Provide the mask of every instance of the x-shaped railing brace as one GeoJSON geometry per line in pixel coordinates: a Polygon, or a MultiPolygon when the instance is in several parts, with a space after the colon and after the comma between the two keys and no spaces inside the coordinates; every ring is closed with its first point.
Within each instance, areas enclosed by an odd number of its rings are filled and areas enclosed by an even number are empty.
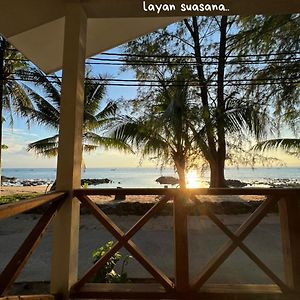
{"type": "MultiPolygon", "coordinates": [[[[234,234],[223,222],[221,222],[211,211],[207,210],[201,211],[206,215],[231,239],[223,246],[211,260],[207,265],[198,278],[192,285],[192,291],[198,291],[204,284],[215,272],[220,266],[238,246],[266,275],[270,277],[274,283],[278,285],[283,292],[288,292],[289,290],[288,286],[271,271],[243,242],[243,241],[257,225],[265,216],[273,205],[277,203],[278,199],[272,198],[268,198],[257,208],[237,230],[234,234]]],[[[197,206],[198,200],[194,200],[197,206]]]]}
{"type": "Polygon", "coordinates": [[[157,203],[125,234],[114,222],[113,223],[110,219],[94,202],[84,195],[75,195],[93,214],[100,222],[118,241],[117,243],[113,245],[111,249],[94,264],[84,275],[72,288],[74,290],[78,290],[100,269],[104,266],[107,262],[121,247],[125,247],[141,264],[166,290],[174,290],[174,283],[160,270],[150,262],[130,239],[145,225],[152,216],[163,208],[170,198],[166,196],[164,197],[157,203]]]}

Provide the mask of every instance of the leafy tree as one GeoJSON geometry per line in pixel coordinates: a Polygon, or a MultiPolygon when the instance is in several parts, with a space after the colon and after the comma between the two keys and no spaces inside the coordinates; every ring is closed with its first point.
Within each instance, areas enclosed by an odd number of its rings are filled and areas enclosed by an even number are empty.
{"type": "MultiPolygon", "coordinates": [[[[199,115],[198,124],[195,128],[193,139],[198,142],[198,146],[203,156],[209,165],[211,176],[210,187],[222,187],[226,186],[224,174],[225,161],[235,156],[237,151],[246,151],[242,146],[244,140],[248,140],[252,137],[258,139],[264,137],[268,128],[272,123],[269,114],[269,107],[265,105],[260,105],[260,101],[248,93],[246,87],[252,77],[252,70],[242,61],[238,59],[239,48],[233,43],[238,31],[238,17],[192,17],[167,28],[141,38],[129,43],[126,48],[128,68],[132,68],[135,72],[137,79],[152,80],[158,74],[163,75],[166,80],[171,68],[175,69],[182,65],[190,66],[192,71],[189,80],[193,90],[194,98],[197,102],[199,115]],[[146,58],[154,55],[155,61],[146,58]]],[[[151,99],[151,95],[156,88],[153,83],[148,90],[142,83],[139,92],[139,99],[151,99]]],[[[247,162],[252,163],[252,158],[247,162]]],[[[150,106],[147,101],[146,107],[150,106]]]]}
{"type": "MultiPolygon", "coordinates": [[[[128,146],[121,142],[104,135],[103,132],[108,124],[114,121],[117,108],[116,103],[110,101],[104,105],[105,87],[100,81],[102,77],[98,76],[97,80],[86,79],[85,85],[84,104],[83,129],[83,150],[87,152],[93,151],[100,146],[106,148],[117,148],[123,150],[129,150],[128,146]],[[101,134],[97,133],[101,130],[101,134]]],[[[54,131],[58,132],[60,115],[60,95],[61,81],[55,74],[50,78],[45,76],[41,71],[33,75],[32,78],[40,89],[40,93],[35,89],[28,88],[27,92],[34,105],[33,108],[28,109],[27,112],[33,121],[40,125],[45,126],[54,131]]],[[[36,154],[48,157],[56,156],[58,153],[58,133],[49,137],[39,140],[28,145],[28,151],[34,151],[36,154]]]]}
{"type": "MultiPolygon", "coordinates": [[[[255,70],[254,77],[257,80],[263,80],[267,78],[277,83],[272,85],[267,89],[263,86],[252,86],[248,89],[248,93],[254,97],[262,99],[263,102],[272,106],[272,112],[275,116],[276,124],[276,133],[280,136],[282,126],[289,126],[296,137],[300,129],[300,85],[299,81],[300,77],[300,66],[299,62],[300,46],[300,14],[293,15],[271,16],[260,16],[242,17],[240,21],[242,29],[236,38],[240,48],[240,54],[249,53],[255,53],[264,54],[267,58],[267,62],[255,70]]],[[[280,148],[291,154],[298,156],[300,151],[298,138],[274,138],[269,140],[261,141],[253,148],[257,150],[267,150],[280,148]]]]}
{"type": "Polygon", "coordinates": [[[289,126],[296,135],[299,131],[300,107],[300,66],[299,62],[300,46],[300,14],[293,15],[271,16],[254,16],[240,19],[242,29],[237,38],[241,56],[245,52],[264,54],[267,62],[255,70],[254,75],[254,80],[264,80],[267,78],[276,84],[270,85],[267,89],[263,86],[251,86],[248,91],[253,97],[261,98],[262,102],[272,105],[273,109],[272,113],[276,116],[276,125],[279,133],[283,123],[289,126]]]}

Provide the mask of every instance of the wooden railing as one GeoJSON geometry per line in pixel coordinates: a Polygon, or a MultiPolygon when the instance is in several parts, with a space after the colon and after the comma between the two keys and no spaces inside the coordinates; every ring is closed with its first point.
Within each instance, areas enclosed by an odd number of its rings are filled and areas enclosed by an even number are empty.
{"type": "MultiPolygon", "coordinates": [[[[79,298],[164,299],[170,298],[195,299],[248,299],[252,296],[256,299],[300,299],[300,189],[193,189],[183,192],[178,189],[82,189],[74,191],[74,196],[78,198],[81,202],[117,240],[111,249],[88,270],[74,285],[70,291],[70,297],[79,298]],[[263,195],[267,197],[237,230],[233,233],[210,209],[201,207],[201,213],[209,217],[224,233],[230,239],[217,252],[208,264],[201,269],[195,278],[189,278],[188,228],[187,224],[188,214],[186,200],[191,199],[199,209],[197,195],[263,195]],[[147,258],[132,240],[135,235],[152,217],[163,209],[169,201],[173,204],[174,252],[175,271],[173,276],[168,276],[147,258]],[[283,250],[285,280],[280,279],[244,242],[246,238],[273,207],[278,204],[279,210],[280,222],[283,250]],[[157,195],[161,197],[140,220],[130,229],[125,233],[90,199],[94,195],[157,195]],[[122,284],[88,283],[92,276],[122,247],[129,251],[134,258],[153,276],[157,283],[128,283],[122,284]],[[236,285],[220,284],[216,285],[207,284],[208,279],[218,270],[221,265],[231,254],[238,247],[273,281],[272,285],[243,284],[236,285]]],[[[48,203],[47,209],[19,249],[0,275],[0,298],[7,292],[31,255],[48,226],[67,195],[61,191],[31,200],[0,206],[0,220],[29,210],[48,203]]]]}
{"type": "Polygon", "coordinates": [[[155,298],[212,299],[242,299],[253,296],[256,300],[260,297],[264,299],[300,299],[300,189],[193,189],[183,192],[178,189],[80,189],[73,193],[81,202],[117,240],[113,247],[90,268],[78,281],[72,288],[70,295],[74,298],[92,298],[151,299],[155,298]],[[207,209],[202,209],[201,214],[207,215],[224,233],[230,239],[217,252],[208,264],[199,271],[199,275],[193,279],[189,279],[189,260],[187,214],[187,199],[192,199],[197,207],[198,201],[196,195],[263,195],[267,197],[237,230],[233,232],[211,211],[207,209]],[[148,259],[131,239],[155,214],[162,210],[168,201],[173,202],[173,218],[175,255],[174,260],[175,268],[174,281],[170,278],[148,259]],[[244,242],[246,238],[273,207],[278,204],[279,209],[285,273],[286,280],[282,281],[253,251],[248,248],[244,242]],[[95,195],[105,196],[112,195],[160,195],[160,199],[134,226],[125,233],[88,197],[95,195]],[[236,285],[220,284],[216,285],[206,284],[209,279],[236,248],[240,248],[275,284],[269,285],[256,285],[250,284],[236,285]],[[157,284],[147,283],[127,283],[123,284],[89,283],[89,281],[96,272],[103,267],[110,258],[123,247],[156,279],[157,284]]]}
{"type": "MultiPolygon", "coordinates": [[[[0,207],[0,220],[25,212],[48,203],[46,210],[20,247],[4,269],[0,275],[0,298],[4,297],[24,267],[29,258],[40,242],[42,236],[53,219],[57,211],[62,204],[66,196],[66,193],[60,192],[53,192],[55,193],[48,194],[29,200],[22,201],[10,204],[2,205],[0,207]]],[[[39,296],[39,299],[52,299],[49,294],[44,296],[39,296]]]]}

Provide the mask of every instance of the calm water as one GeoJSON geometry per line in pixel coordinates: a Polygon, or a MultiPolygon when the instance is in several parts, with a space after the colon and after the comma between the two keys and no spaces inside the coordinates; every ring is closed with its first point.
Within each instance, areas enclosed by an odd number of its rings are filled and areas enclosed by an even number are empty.
{"type": "MultiPolygon", "coordinates": [[[[172,169],[146,168],[89,168],[84,172],[82,174],[82,178],[107,178],[113,181],[113,183],[107,184],[102,184],[101,187],[115,187],[119,186],[126,187],[160,187],[160,185],[154,181],[160,176],[176,176],[172,169]]],[[[258,169],[244,168],[237,169],[235,168],[229,168],[225,170],[226,179],[237,179],[255,186],[267,186],[277,184],[296,183],[300,184],[300,168],[256,168],[258,169]]],[[[3,175],[9,177],[15,177],[21,180],[45,180],[50,182],[54,180],[56,175],[56,170],[53,168],[37,168],[33,169],[29,168],[7,168],[2,171],[3,175]]],[[[204,187],[209,180],[209,175],[208,173],[203,176],[196,173],[191,180],[194,180],[193,185],[204,187]]]]}

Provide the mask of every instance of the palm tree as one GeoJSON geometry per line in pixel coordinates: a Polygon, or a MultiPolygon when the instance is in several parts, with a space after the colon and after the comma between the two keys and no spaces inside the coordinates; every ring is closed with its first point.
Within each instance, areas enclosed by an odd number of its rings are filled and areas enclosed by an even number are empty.
{"type": "Polygon", "coordinates": [[[199,153],[196,150],[196,142],[193,137],[193,133],[195,130],[193,121],[198,117],[197,103],[193,101],[193,97],[190,97],[188,80],[190,76],[187,69],[183,68],[175,77],[173,83],[169,84],[162,80],[160,82],[161,86],[155,96],[155,101],[148,103],[146,110],[139,117],[126,116],[122,118],[120,123],[112,134],[113,139],[117,139],[139,150],[143,157],[148,156],[154,156],[164,164],[173,164],[179,176],[179,183],[181,188],[186,188],[186,179],[185,177],[187,169],[193,164],[195,156],[199,157],[199,153]]]}
{"type": "Polygon", "coordinates": [[[257,143],[254,147],[255,150],[265,151],[268,150],[277,149],[281,149],[285,150],[288,154],[294,155],[298,157],[300,157],[300,139],[294,138],[283,138],[279,139],[274,139],[263,141],[259,143],[257,143]]]}
{"type": "MultiPolygon", "coordinates": [[[[24,82],[18,80],[26,79],[23,71],[28,68],[28,62],[24,58],[21,53],[17,51],[0,35],[0,117],[1,121],[0,126],[0,145],[2,145],[2,131],[3,115],[3,111],[8,112],[9,116],[9,122],[12,127],[13,123],[13,117],[15,113],[20,116],[29,117],[26,113],[27,109],[32,106],[31,100],[26,93],[25,86],[24,82]]],[[[1,152],[2,146],[0,148],[0,187],[1,185],[1,152]]],[[[29,120],[27,117],[27,123],[29,120]]]]}
{"type": "MultiPolygon", "coordinates": [[[[28,93],[34,104],[34,107],[27,110],[27,113],[31,115],[31,120],[56,132],[52,136],[39,140],[28,145],[28,151],[34,151],[37,155],[41,155],[47,157],[52,157],[58,155],[58,134],[60,114],[60,95],[61,81],[55,74],[48,78],[41,72],[37,72],[31,77],[36,83],[37,87],[41,88],[40,94],[36,90],[28,88],[28,93]]],[[[105,86],[101,82],[100,75],[96,80],[86,79],[84,100],[83,135],[83,150],[88,152],[94,150],[99,147],[110,148],[115,148],[123,150],[130,150],[126,144],[104,135],[99,134],[99,131],[107,129],[109,124],[114,121],[117,108],[117,103],[110,101],[105,104],[103,102],[106,90],[105,86]]]]}

